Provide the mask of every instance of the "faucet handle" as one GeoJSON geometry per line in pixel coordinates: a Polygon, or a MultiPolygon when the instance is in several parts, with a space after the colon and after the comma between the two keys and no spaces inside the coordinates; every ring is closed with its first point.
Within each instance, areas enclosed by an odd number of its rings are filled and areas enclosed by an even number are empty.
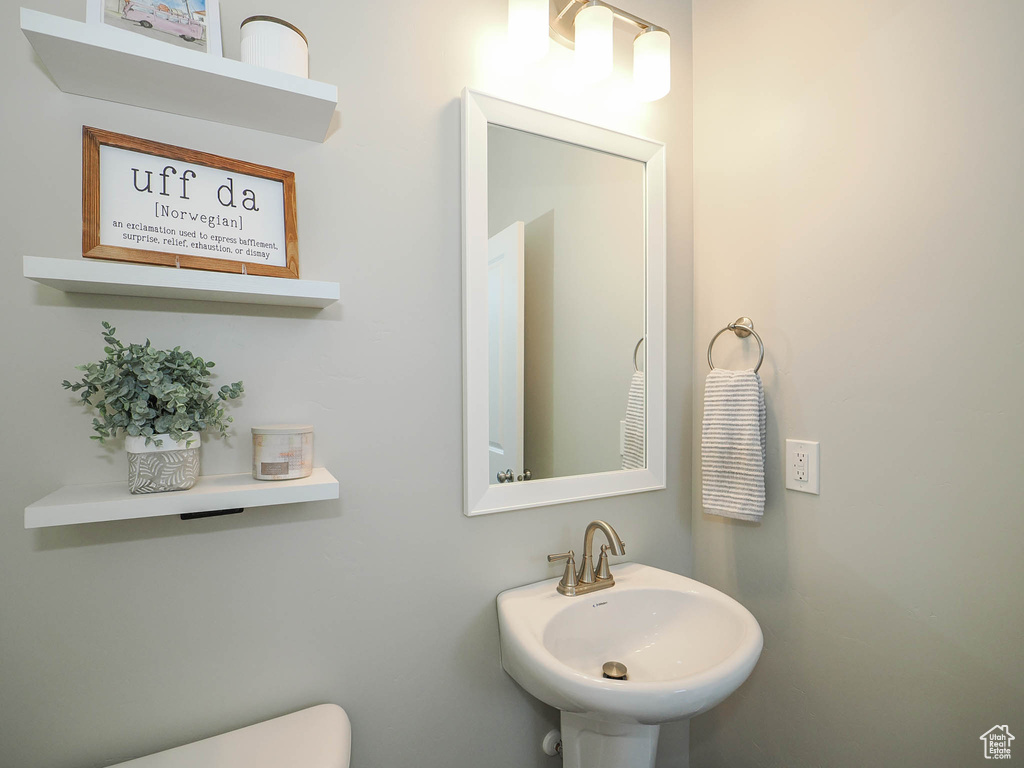
{"type": "Polygon", "coordinates": [[[609,553],[612,548],[610,544],[603,544],[601,548],[600,554],[596,570],[595,580],[605,580],[611,578],[609,567],[609,553]]]}
{"type": "Polygon", "coordinates": [[[548,554],[548,562],[555,562],[561,560],[566,560],[566,566],[562,578],[557,587],[557,591],[562,594],[571,596],[575,594],[578,583],[575,566],[574,553],[572,549],[567,552],[558,554],[548,554]]]}

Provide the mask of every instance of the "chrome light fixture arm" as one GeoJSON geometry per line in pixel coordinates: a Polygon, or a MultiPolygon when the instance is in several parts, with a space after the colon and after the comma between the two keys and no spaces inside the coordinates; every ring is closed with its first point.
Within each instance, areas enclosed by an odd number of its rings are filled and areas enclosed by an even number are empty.
{"type": "Polygon", "coordinates": [[[576,14],[589,4],[608,8],[615,17],[636,27],[643,33],[653,31],[667,31],[662,28],[638,16],[602,0],[550,0],[550,30],[554,38],[559,42],[568,47],[573,48],[575,44],[575,32],[574,23],[576,14]]]}

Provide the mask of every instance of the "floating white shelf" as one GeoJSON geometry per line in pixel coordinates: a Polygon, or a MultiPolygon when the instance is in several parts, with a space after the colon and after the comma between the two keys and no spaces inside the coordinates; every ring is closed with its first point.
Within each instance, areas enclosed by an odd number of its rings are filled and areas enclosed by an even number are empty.
{"type": "Polygon", "coordinates": [[[240,303],[323,308],[340,299],[339,283],[214,272],[83,259],[64,259],[23,256],[24,277],[65,292],[240,303]]]}
{"type": "Polygon", "coordinates": [[[324,141],[338,103],[336,86],[182,48],[104,24],[87,24],[21,7],[21,28],[60,90],[70,93],[315,141],[324,141]]]}
{"type": "Polygon", "coordinates": [[[112,483],[65,486],[25,508],[25,528],[36,528],[106,521],[197,513],[232,509],[339,499],[339,483],[325,468],[316,468],[310,477],[285,481],[255,481],[250,473],[201,476],[194,487],[186,491],[134,495],[129,493],[127,483],[112,483]]]}

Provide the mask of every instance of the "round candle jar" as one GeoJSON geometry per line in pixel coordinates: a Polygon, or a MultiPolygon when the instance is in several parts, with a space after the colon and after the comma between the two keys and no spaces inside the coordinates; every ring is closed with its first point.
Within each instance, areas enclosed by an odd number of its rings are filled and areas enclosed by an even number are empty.
{"type": "Polygon", "coordinates": [[[241,60],[246,63],[267,68],[302,77],[308,78],[308,43],[303,33],[296,26],[275,17],[259,15],[249,17],[242,22],[240,31],[241,53],[241,60]]]}
{"type": "Polygon", "coordinates": [[[252,427],[253,453],[252,475],[256,480],[288,480],[308,477],[312,472],[313,450],[313,429],[311,425],[285,424],[252,427]]]}

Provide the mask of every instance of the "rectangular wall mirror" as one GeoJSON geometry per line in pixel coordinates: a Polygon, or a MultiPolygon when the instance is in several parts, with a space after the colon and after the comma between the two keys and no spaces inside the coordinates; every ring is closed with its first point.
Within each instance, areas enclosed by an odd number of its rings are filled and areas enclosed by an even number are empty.
{"type": "Polygon", "coordinates": [[[465,513],[471,515],[658,489],[665,487],[665,145],[608,130],[466,90],[463,94],[463,285],[465,513]]]}

